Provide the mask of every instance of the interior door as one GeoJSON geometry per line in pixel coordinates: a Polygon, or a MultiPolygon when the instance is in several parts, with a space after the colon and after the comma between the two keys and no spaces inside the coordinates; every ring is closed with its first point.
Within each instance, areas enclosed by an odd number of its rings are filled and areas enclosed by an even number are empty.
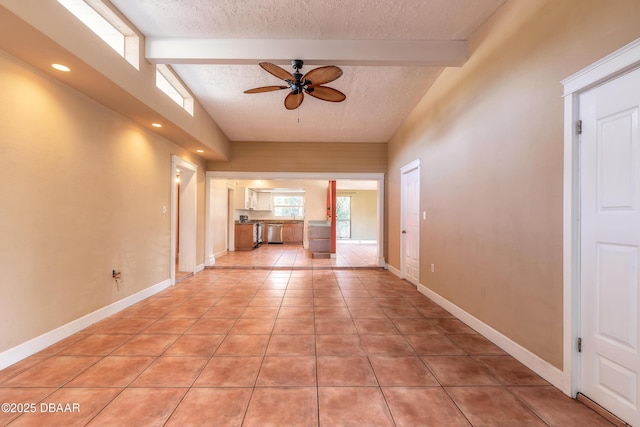
{"type": "Polygon", "coordinates": [[[420,272],[419,268],[420,230],[419,216],[420,196],[420,169],[418,164],[413,167],[409,167],[402,171],[402,246],[403,253],[402,257],[404,278],[417,286],[420,280],[419,277],[420,272]]]}
{"type": "Polygon", "coordinates": [[[640,70],[636,70],[582,94],[580,98],[580,117],[582,121],[580,178],[581,186],[581,322],[582,349],[581,360],[581,392],[632,425],[640,425],[639,400],[640,391],[638,374],[640,370],[639,340],[640,272],[640,160],[639,137],[640,70]]]}

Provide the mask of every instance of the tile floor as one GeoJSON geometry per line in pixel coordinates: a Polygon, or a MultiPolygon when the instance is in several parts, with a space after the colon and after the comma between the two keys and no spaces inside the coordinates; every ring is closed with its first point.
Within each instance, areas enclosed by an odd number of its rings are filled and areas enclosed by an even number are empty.
{"type": "Polygon", "coordinates": [[[219,426],[534,426],[595,426],[611,424],[587,407],[567,397],[403,281],[381,269],[318,269],[284,270],[262,269],[212,269],[199,273],[0,372],[0,402],[35,403],[36,413],[0,412],[0,425],[23,426],[124,426],[175,426],[196,425],[219,426]],[[79,404],[80,412],[41,411],[53,405],[79,404]]]}
{"type": "Polygon", "coordinates": [[[345,267],[350,268],[377,267],[377,243],[370,242],[337,241],[336,257],[331,259],[312,258],[308,251],[300,245],[264,244],[252,251],[246,251],[230,252],[226,255],[216,259],[216,267],[251,267],[294,268],[338,268],[345,267]]]}

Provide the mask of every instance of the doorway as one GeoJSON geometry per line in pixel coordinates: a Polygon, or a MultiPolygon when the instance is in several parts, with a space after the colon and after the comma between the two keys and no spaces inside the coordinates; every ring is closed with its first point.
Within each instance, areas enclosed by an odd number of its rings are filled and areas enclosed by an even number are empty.
{"type": "MultiPolygon", "coordinates": [[[[175,249],[175,276],[176,281],[179,281],[190,274],[189,272],[180,270],[180,255],[179,251],[180,245],[180,226],[179,228],[180,220],[180,198],[179,195],[176,199],[176,217],[175,238],[176,242],[175,249]]],[[[181,192],[180,180],[181,180],[180,172],[178,169],[176,172],[175,185],[175,191],[178,196],[181,192]]]]}
{"type": "Polygon", "coordinates": [[[227,187],[227,239],[225,248],[227,252],[235,250],[235,190],[231,187],[227,187]]]}
{"type": "MultiPolygon", "coordinates": [[[[372,182],[373,186],[369,189],[376,191],[374,222],[370,228],[374,230],[375,238],[375,256],[374,265],[380,267],[386,267],[386,261],[384,255],[384,216],[385,208],[384,204],[385,196],[384,173],[343,173],[303,172],[240,172],[206,171],[207,186],[214,187],[216,182],[221,186],[226,186],[225,182],[243,180],[262,180],[295,181],[315,180],[322,181],[331,180],[361,182],[372,182]]],[[[217,218],[211,213],[215,210],[211,209],[204,220],[212,229],[225,228],[232,225],[233,217],[233,212],[228,212],[225,218],[217,218]]],[[[219,251],[224,251],[223,233],[209,233],[206,237],[205,247],[215,248],[219,251]]],[[[228,194],[209,192],[205,195],[210,199],[215,197],[214,201],[208,200],[206,205],[216,205],[220,206],[228,200],[228,194]]],[[[323,218],[326,213],[326,193],[317,208],[323,209],[319,215],[310,216],[310,219],[323,218]]],[[[229,247],[233,246],[233,233],[229,232],[229,247]]],[[[235,200],[232,195],[231,200],[235,200]]]]}
{"type": "Polygon", "coordinates": [[[401,168],[401,176],[402,180],[401,189],[401,248],[402,252],[401,257],[401,276],[418,287],[420,282],[420,223],[419,219],[420,201],[420,162],[417,160],[401,168]]]}
{"type": "Polygon", "coordinates": [[[565,364],[572,396],[581,393],[630,424],[640,424],[640,135],[640,39],[563,81],[565,92],[565,202],[564,230],[565,364]]]}
{"type": "Polygon", "coordinates": [[[197,188],[197,165],[173,155],[171,173],[171,240],[170,244],[171,252],[171,283],[175,285],[177,277],[195,273],[196,269],[196,220],[197,188]]]}
{"type": "Polygon", "coordinates": [[[582,123],[580,176],[581,214],[581,319],[580,326],[583,351],[581,363],[581,392],[591,399],[612,410],[625,420],[635,424],[640,421],[639,402],[640,388],[639,384],[640,364],[639,344],[640,242],[640,158],[638,114],[640,109],[640,68],[580,95],[580,119],[582,123]]]}

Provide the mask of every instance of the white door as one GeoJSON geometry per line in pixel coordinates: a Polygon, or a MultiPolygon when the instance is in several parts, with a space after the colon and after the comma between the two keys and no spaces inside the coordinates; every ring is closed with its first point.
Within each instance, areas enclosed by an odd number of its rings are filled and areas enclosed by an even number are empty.
{"type": "Polygon", "coordinates": [[[402,251],[403,277],[412,283],[418,286],[420,280],[419,275],[419,270],[420,228],[419,216],[420,202],[420,172],[419,163],[415,162],[406,166],[402,170],[402,244],[402,251]]]}
{"type": "Polygon", "coordinates": [[[580,117],[582,121],[582,135],[580,140],[581,170],[581,331],[582,343],[581,366],[581,392],[628,423],[640,426],[639,398],[640,392],[639,382],[640,364],[639,343],[640,269],[640,155],[639,138],[640,70],[636,70],[580,95],[580,117]]]}

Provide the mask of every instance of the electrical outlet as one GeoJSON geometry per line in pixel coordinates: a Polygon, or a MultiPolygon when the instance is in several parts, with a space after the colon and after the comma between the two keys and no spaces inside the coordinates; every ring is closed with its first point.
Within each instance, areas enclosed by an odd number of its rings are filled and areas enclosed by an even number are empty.
{"type": "Polygon", "coordinates": [[[435,264],[431,264],[431,272],[434,273],[435,271],[435,264]]]}

